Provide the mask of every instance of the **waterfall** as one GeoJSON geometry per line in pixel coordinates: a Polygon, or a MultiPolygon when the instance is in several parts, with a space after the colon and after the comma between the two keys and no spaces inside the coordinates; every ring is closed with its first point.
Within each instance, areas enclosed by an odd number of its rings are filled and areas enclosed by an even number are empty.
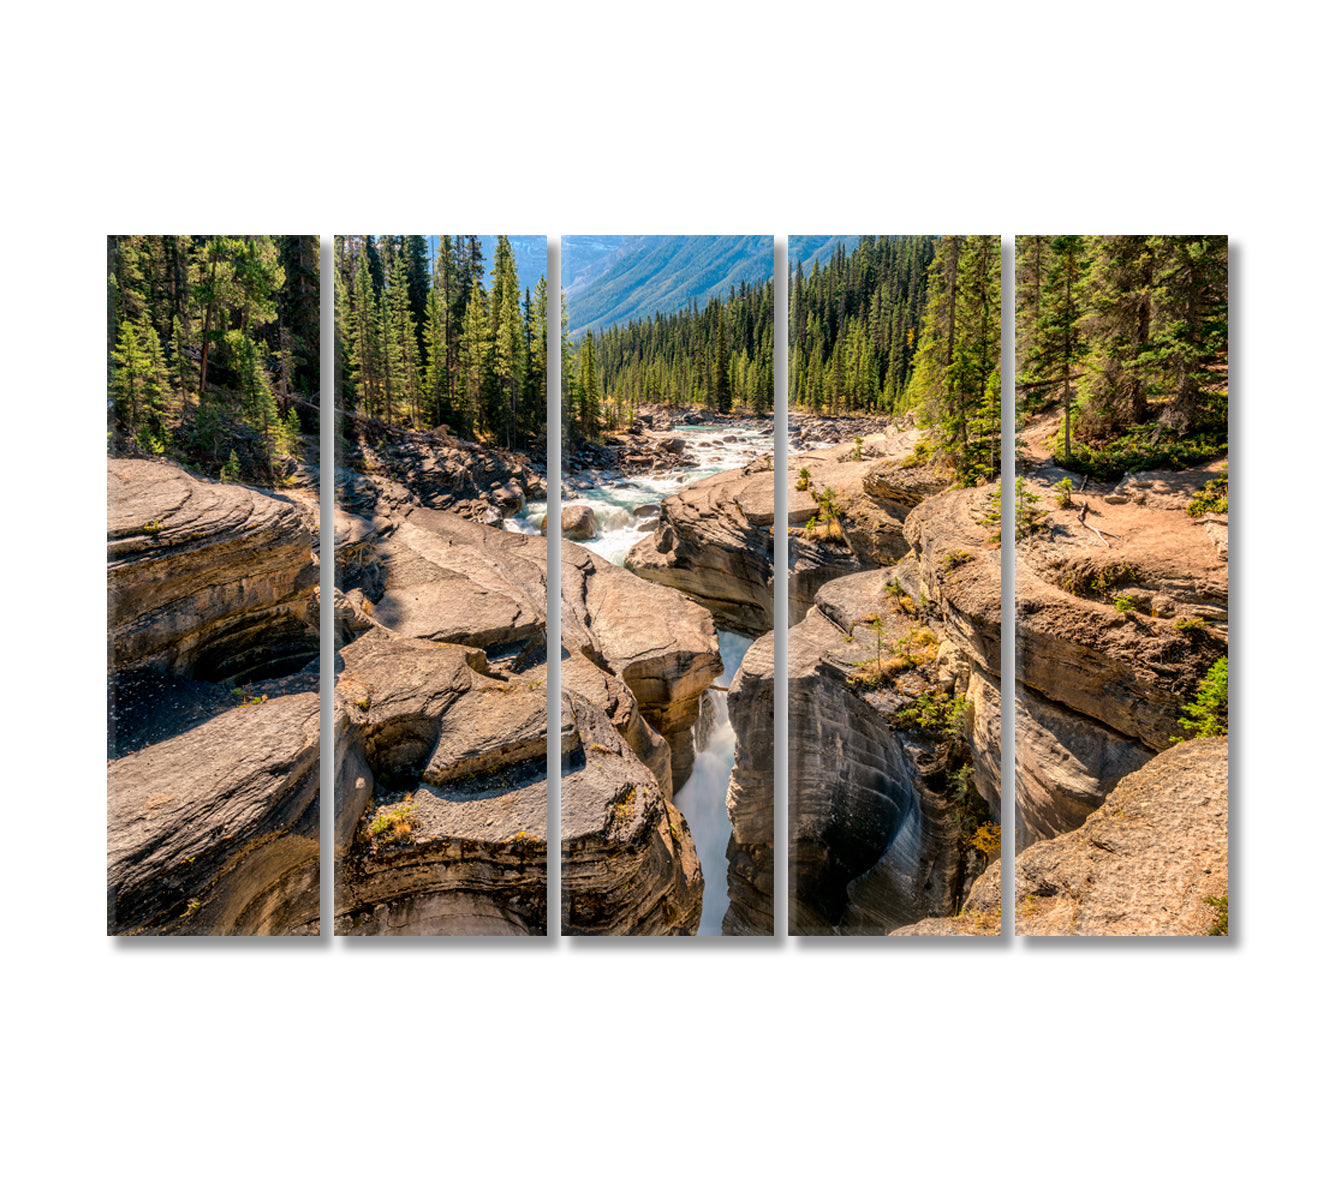
{"type": "MultiPolygon", "coordinates": [[[[735,733],[730,723],[725,694],[711,690],[706,693],[701,707],[708,710],[696,727],[697,745],[707,719],[713,723],[703,747],[698,749],[692,774],[674,800],[689,825],[703,873],[705,888],[699,936],[722,935],[721,922],[727,907],[727,866],[726,851],[731,831],[725,804],[728,785],[735,758],[735,733]]],[[[727,631],[719,631],[719,644],[725,672],[718,682],[729,684],[752,640],[727,631]]]]}

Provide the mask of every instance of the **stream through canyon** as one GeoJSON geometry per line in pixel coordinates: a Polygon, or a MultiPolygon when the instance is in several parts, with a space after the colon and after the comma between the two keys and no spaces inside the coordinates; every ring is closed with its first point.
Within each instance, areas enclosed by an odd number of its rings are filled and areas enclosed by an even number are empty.
{"type": "MultiPolygon", "coordinates": [[[[614,564],[623,566],[629,549],[656,528],[658,508],[666,497],[721,471],[734,469],[774,450],[772,424],[749,420],[716,425],[678,425],[671,435],[684,439],[686,452],[699,466],[624,476],[608,470],[568,470],[564,475],[565,505],[588,505],[597,518],[597,535],[581,544],[614,564]]],[[[731,831],[726,809],[726,794],[735,756],[735,737],[728,715],[725,691],[710,690],[703,699],[713,710],[704,716],[697,731],[697,755],[692,775],[674,798],[690,829],[703,873],[705,889],[699,935],[719,935],[727,903],[727,846],[731,831]]],[[[725,671],[714,683],[721,688],[729,685],[753,639],[719,628],[719,647],[725,671]]],[[[538,501],[504,522],[505,529],[539,536],[547,505],[538,501]]]]}

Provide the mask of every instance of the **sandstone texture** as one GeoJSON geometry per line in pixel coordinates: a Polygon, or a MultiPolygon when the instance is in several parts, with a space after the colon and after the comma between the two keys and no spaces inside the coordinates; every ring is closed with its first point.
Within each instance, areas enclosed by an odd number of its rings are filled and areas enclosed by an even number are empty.
{"type": "Polygon", "coordinates": [[[943,644],[918,607],[891,592],[892,569],[856,573],[825,584],[805,618],[789,632],[789,761],[788,776],[789,932],[808,935],[881,933],[923,917],[952,914],[986,860],[970,843],[979,822],[998,819],[998,806],[975,796],[967,806],[954,795],[950,777],[965,765],[978,726],[966,708],[954,729],[920,729],[904,723],[904,713],[924,695],[943,705],[966,698],[970,677],[963,659],[943,644]],[[872,620],[880,621],[879,651],[872,620]]]}
{"type": "Polygon", "coordinates": [[[338,798],[335,932],[349,934],[535,934],[546,928],[546,707],[545,660],[525,671],[494,672],[483,649],[398,636],[384,629],[371,629],[342,650],[336,694],[351,769],[341,783],[338,798]],[[407,828],[392,837],[376,836],[374,818],[388,809],[408,812],[407,828]]]}
{"type": "Polygon", "coordinates": [[[736,736],[735,760],[725,801],[732,830],[727,851],[729,904],[721,924],[724,935],[767,936],[774,933],[774,661],[773,652],[774,634],[770,632],[752,643],[735,674],[728,692],[729,718],[736,736]]]}
{"type": "Polygon", "coordinates": [[[122,757],[111,764],[108,776],[108,930],[119,934],[275,934],[317,931],[319,915],[319,695],[306,693],[233,708],[200,727],[122,757]]]}

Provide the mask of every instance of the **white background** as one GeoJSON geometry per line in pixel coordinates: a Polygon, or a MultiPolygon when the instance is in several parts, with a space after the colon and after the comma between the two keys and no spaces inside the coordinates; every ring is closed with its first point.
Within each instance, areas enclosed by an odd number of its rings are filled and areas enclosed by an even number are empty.
{"type": "Polygon", "coordinates": [[[8,454],[8,681],[4,687],[9,809],[4,853],[6,1173],[16,1195],[230,1196],[384,1194],[719,1195],[1303,1195],[1320,1185],[1327,1128],[1330,786],[1323,588],[1329,554],[1329,333],[1327,20],[1296,4],[937,5],[908,16],[875,6],[682,3],[654,8],[619,5],[326,6],[295,22],[270,3],[193,9],[141,4],[7,17],[4,350],[8,454]],[[103,574],[104,235],[108,232],[189,232],[219,228],[260,232],[474,229],[496,232],[1226,232],[1233,238],[1234,560],[1232,935],[1228,942],[987,946],[974,941],[826,944],[389,944],[118,942],[104,937],[103,574]]]}

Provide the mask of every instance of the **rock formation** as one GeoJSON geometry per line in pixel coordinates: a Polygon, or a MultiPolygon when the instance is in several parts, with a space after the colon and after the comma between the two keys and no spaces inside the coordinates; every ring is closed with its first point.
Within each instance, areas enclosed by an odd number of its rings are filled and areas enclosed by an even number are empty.
{"type": "Polygon", "coordinates": [[[719,473],[664,499],[656,531],[635,545],[626,556],[626,567],[643,578],[683,591],[708,609],[720,625],[754,638],[773,627],[773,523],[774,505],[772,464],[761,461],[748,467],[719,473]]]}
{"type": "Polygon", "coordinates": [[[528,500],[546,498],[546,481],[524,454],[480,445],[451,436],[443,427],[432,432],[414,432],[362,421],[349,451],[347,465],[365,476],[373,476],[399,484],[412,496],[414,504],[493,525],[521,509],[528,500]]]}
{"type": "MultiPolygon", "coordinates": [[[[586,541],[596,537],[598,532],[597,518],[592,508],[586,505],[563,506],[560,513],[561,536],[574,541],[586,541]]],[[[547,516],[543,515],[540,527],[543,533],[547,533],[547,516]]]]}
{"type": "MultiPolygon", "coordinates": [[[[540,933],[546,928],[546,542],[494,529],[436,509],[410,508],[383,517],[382,535],[367,537],[364,554],[349,556],[343,577],[347,635],[336,694],[348,725],[348,758],[366,766],[340,793],[337,931],[352,933],[540,933]]],[[[702,608],[570,544],[563,546],[562,771],[565,928],[576,933],[693,933],[699,920],[703,884],[688,828],[671,801],[674,779],[688,776],[701,695],[722,668],[711,620],[702,608]]],[[[375,525],[378,498],[361,519],[375,525]]]]}
{"type": "Polygon", "coordinates": [[[723,934],[767,936],[774,933],[774,634],[770,632],[752,643],[735,675],[728,693],[729,718],[736,736],[735,760],[728,787],[726,805],[732,831],[727,849],[729,904],[722,921],[723,934]]]}
{"type": "Polygon", "coordinates": [[[964,704],[971,677],[967,667],[910,600],[906,605],[887,587],[896,577],[890,569],[852,574],[821,587],[811,611],[789,633],[789,766],[788,779],[789,929],[793,934],[878,933],[925,916],[954,913],[969,881],[986,863],[970,841],[982,819],[998,820],[998,806],[976,799],[969,809],[959,797],[957,777],[979,728],[964,704]],[[919,723],[911,719],[928,702],[939,716],[919,723]]]}

